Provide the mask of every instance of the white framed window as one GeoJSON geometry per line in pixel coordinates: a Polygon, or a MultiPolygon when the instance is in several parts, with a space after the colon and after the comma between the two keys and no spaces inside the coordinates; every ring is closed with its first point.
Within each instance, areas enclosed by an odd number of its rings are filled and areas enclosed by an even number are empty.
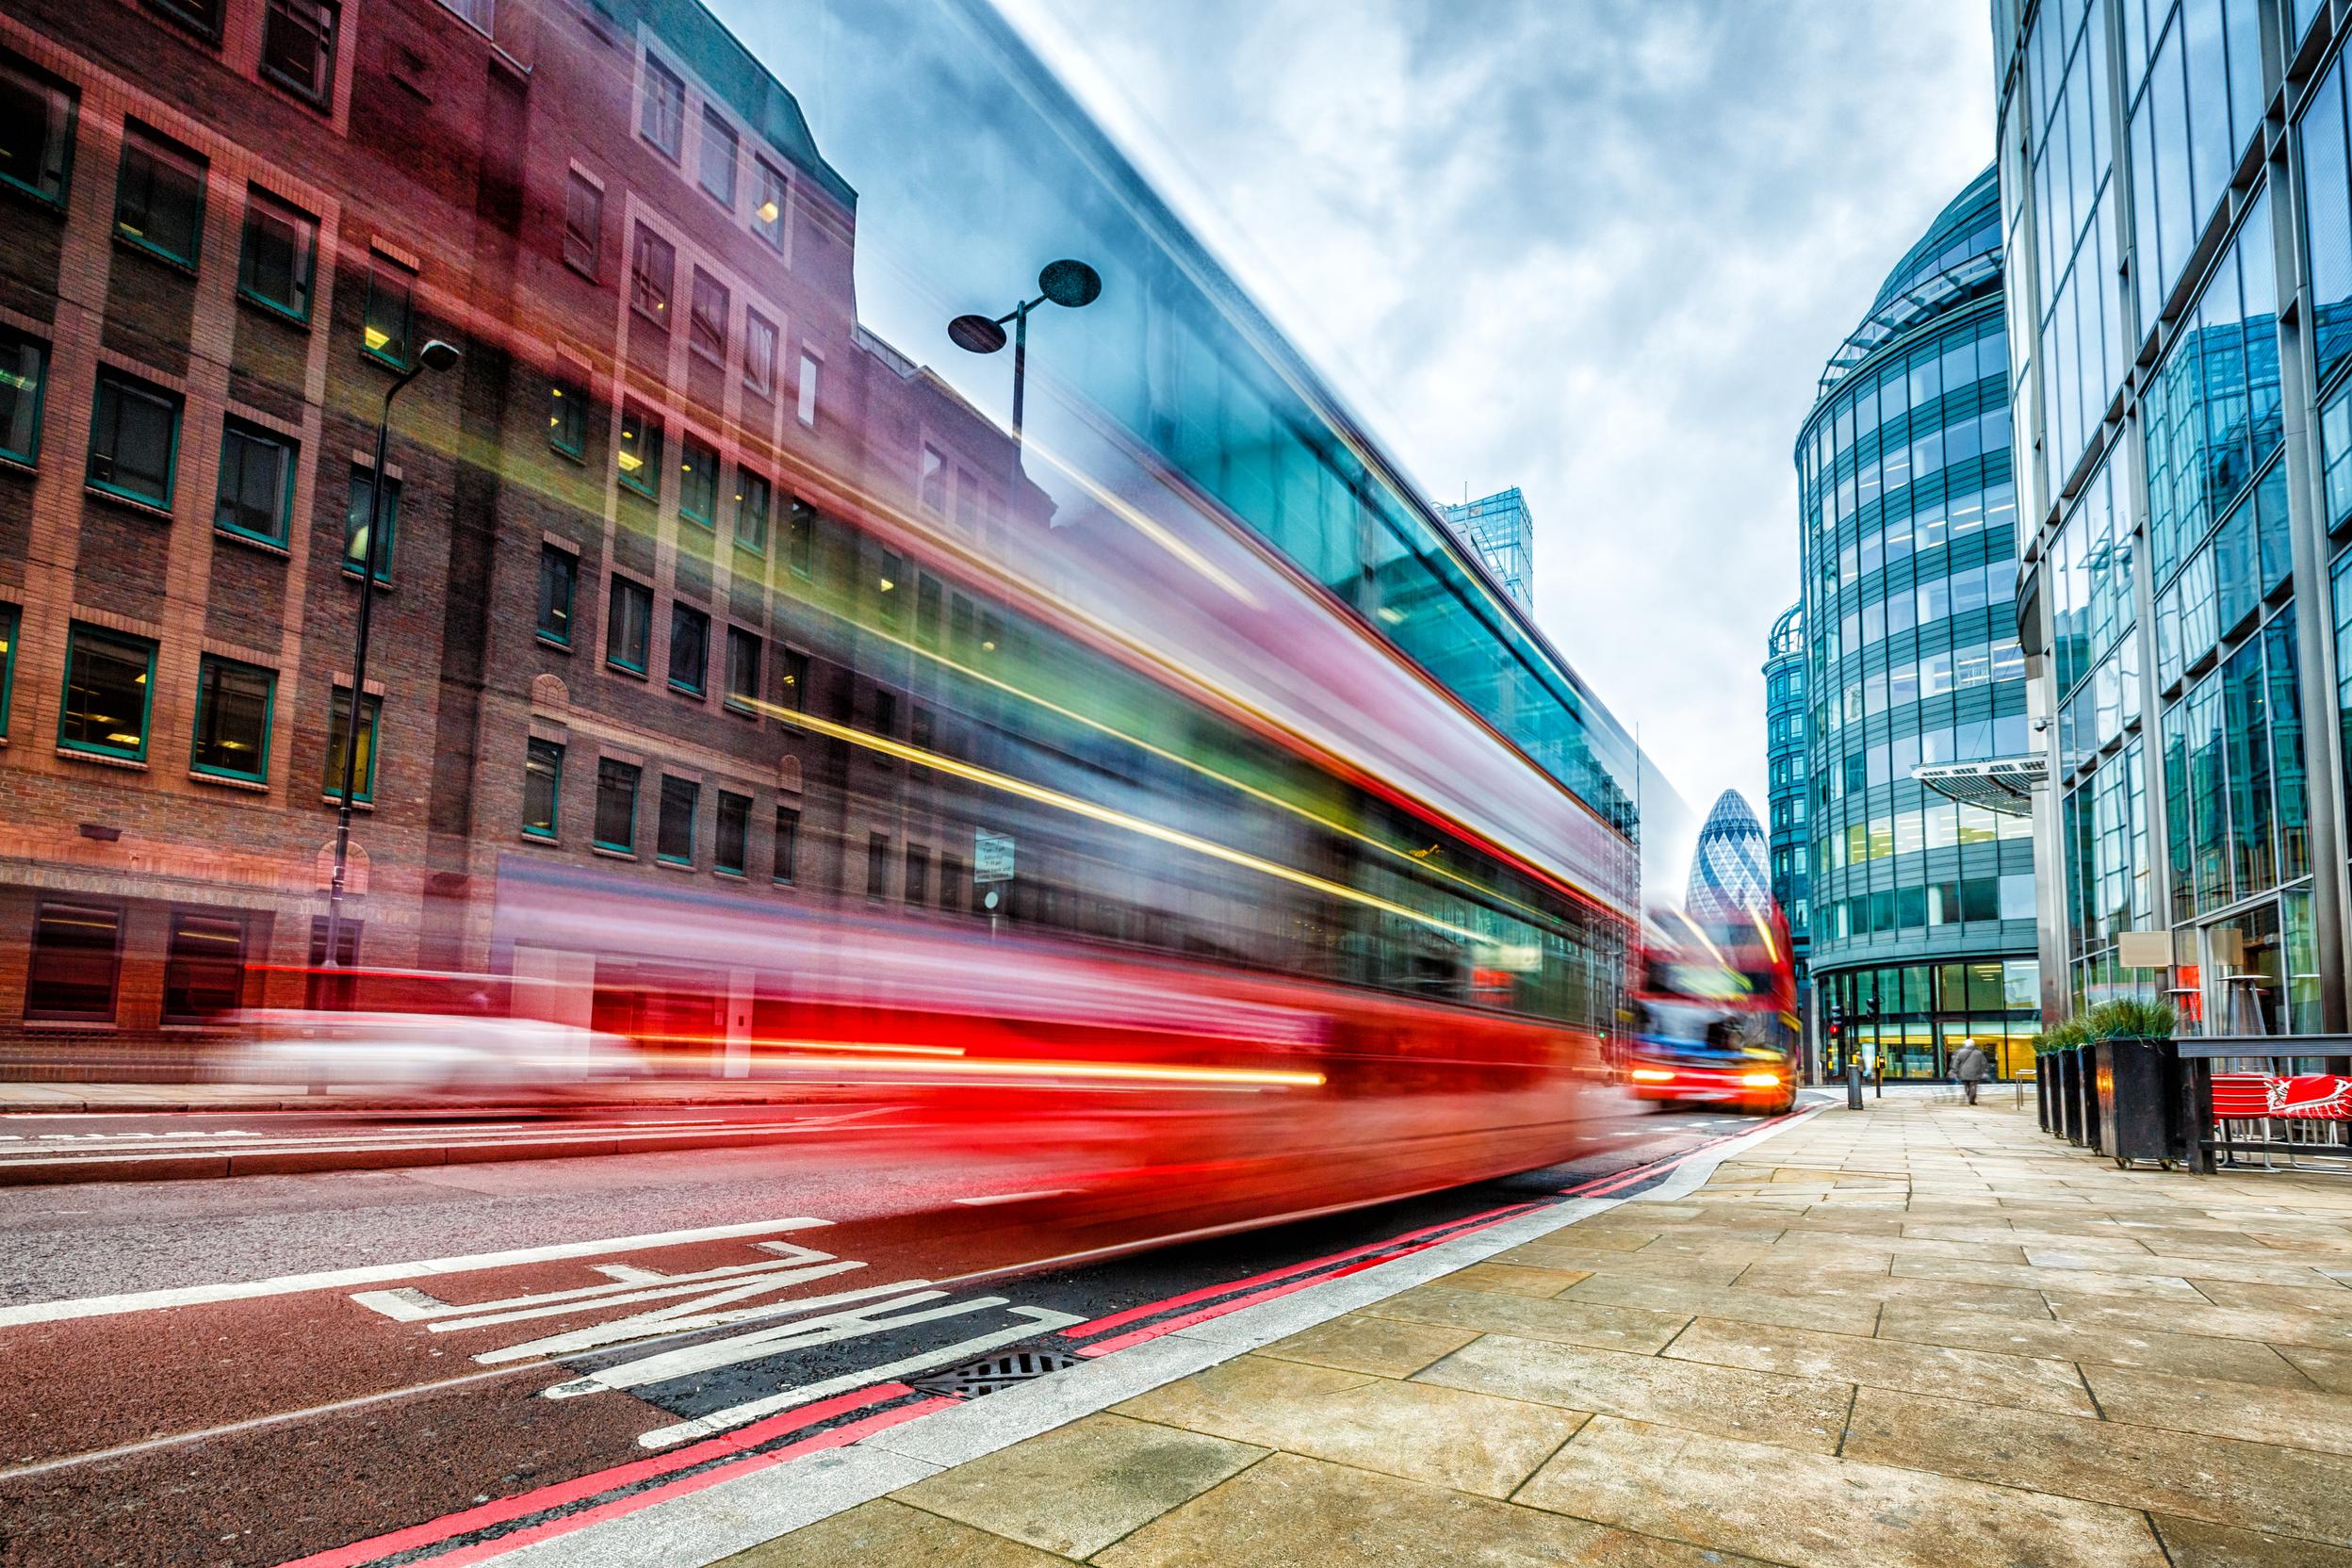
{"type": "Polygon", "coordinates": [[[707,105],[703,109],[697,176],[704,190],[731,212],[735,206],[738,172],[738,138],[732,126],[718,111],[707,105]]]}
{"type": "Polygon", "coordinates": [[[796,410],[798,419],[804,426],[814,428],[817,422],[819,389],[822,360],[805,349],[800,355],[796,410]]]}
{"type": "Polygon", "coordinates": [[[675,163],[679,160],[682,150],[685,101],[685,89],[682,79],[657,58],[646,57],[639,125],[641,136],[675,163]]]}
{"type": "Polygon", "coordinates": [[[755,310],[746,308],[744,321],[744,380],[746,386],[772,400],[776,390],[778,335],[776,326],[755,310]]]}

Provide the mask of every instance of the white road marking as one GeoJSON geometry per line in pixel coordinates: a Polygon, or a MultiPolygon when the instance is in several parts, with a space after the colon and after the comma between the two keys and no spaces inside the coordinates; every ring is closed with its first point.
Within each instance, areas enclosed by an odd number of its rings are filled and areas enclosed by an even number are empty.
{"type": "Polygon", "coordinates": [[[425,1260],[289,1275],[256,1281],[171,1288],[91,1298],[0,1307],[0,1328],[380,1283],[433,1276],[746,1236],[768,1235],[829,1225],[830,1221],[810,1217],[792,1217],[425,1260]]]}
{"type": "Polygon", "coordinates": [[[969,1206],[988,1206],[1023,1200],[1070,1195],[1079,1189],[1042,1189],[1042,1190],[954,1199],[955,1203],[969,1206]]]}
{"type": "Polygon", "coordinates": [[[1010,1312],[1028,1320],[1021,1324],[875,1367],[860,1369],[643,1434],[638,1442],[647,1448],[666,1447],[693,1438],[721,1433],[764,1416],[861,1387],[954,1364],[1006,1344],[1081,1321],[1077,1315],[1042,1308],[1011,1305],[1010,1312]]]}
{"type": "Polygon", "coordinates": [[[578,1378],[544,1390],[547,1397],[563,1398],[612,1389],[626,1390],[821,1344],[828,1344],[1007,1304],[1005,1297],[981,1297],[887,1316],[893,1309],[916,1307],[946,1297],[950,1293],[939,1289],[906,1291],[910,1281],[890,1288],[903,1292],[890,1298],[797,1322],[646,1356],[578,1378]]]}

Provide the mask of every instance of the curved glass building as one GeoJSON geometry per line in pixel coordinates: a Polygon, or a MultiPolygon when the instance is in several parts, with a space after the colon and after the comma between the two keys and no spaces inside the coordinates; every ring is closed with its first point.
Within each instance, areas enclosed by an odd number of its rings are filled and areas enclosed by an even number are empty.
{"type": "Polygon", "coordinates": [[[1809,963],[1824,1017],[1840,1025],[1823,1065],[1836,1071],[1854,1049],[1895,1077],[1935,1078],[1964,1037],[1976,1040],[2007,1071],[2029,1057],[2039,1001],[2031,819],[1946,798],[1914,779],[1919,767],[2015,756],[2028,750],[2024,662],[2016,629],[2017,538],[1998,188],[1989,168],[1952,200],[1892,270],[1857,326],[1830,356],[1794,452],[1800,484],[1811,860],[1809,963]]]}
{"type": "Polygon", "coordinates": [[[1810,868],[1808,820],[1806,693],[1803,606],[1800,602],[1782,613],[1772,629],[1763,672],[1766,683],[1768,739],[1768,861],[1771,895],[1787,917],[1801,988],[1805,984],[1809,943],[1810,868]]]}
{"type": "Polygon", "coordinates": [[[1747,800],[1736,791],[1727,790],[1718,797],[1696,840],[1684,906],[1694,917],[1742,914],[1762,907],[1770,896],[1765,834],[1747,800]]]}

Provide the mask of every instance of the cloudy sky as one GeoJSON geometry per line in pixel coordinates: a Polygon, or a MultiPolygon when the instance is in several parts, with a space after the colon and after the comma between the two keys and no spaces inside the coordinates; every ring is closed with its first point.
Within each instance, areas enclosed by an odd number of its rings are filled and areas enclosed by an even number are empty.
{"type": "Polygon", "coordinates": [[[1822,364],[1906,246],[1992,155],[1989,22],[1980,0],[1005,0],[1003,8],[1341,388],[1412,473],[1440,499],[1522,485],[1536,515],[1538,619],[1700,811],[1725,787],[1763,806],[1762,645],[1772,621],[1798,595],[1791,448],[1822,364]]]}

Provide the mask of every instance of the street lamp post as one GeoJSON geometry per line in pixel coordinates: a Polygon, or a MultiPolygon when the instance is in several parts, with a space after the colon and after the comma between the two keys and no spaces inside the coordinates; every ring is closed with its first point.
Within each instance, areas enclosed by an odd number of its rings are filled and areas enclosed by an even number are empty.
{"type": "Polygon", "coordinates": [[[376,438],[368,518],[363,538],[357,623],[337,810],[337,825],[330,890],[324,961],[327,970],[340,968],[342,905],[346,890],[358,743],[371,638],[372,612],[384,513],[389,418],[394,399],[425,370],[443,373],[460,361],[460,351],[446,341],[433,338],[421,348],[416,363],[395,378],[385,391],[376,438]]]}
{"type": "Polygon", "coordinates": [[[1083,262],[1066,258],[1049,263],[1038,275],[1039,297],[1020,302],[1011,311],[993,318],[973,313],[953,318],[947,330],[953,343],[968,351],[984,354],[999,351],[1006,344],[1005,323],[1011,323],[1014,351],[1011,433],[1017,453],[1021,445],[1024,417],[1026,328],[1029,312],[1047,302],[1069,308],[1081,308],[1094,302],[1102,292],[1102,278],[1095,269],[1083,262]]]}

